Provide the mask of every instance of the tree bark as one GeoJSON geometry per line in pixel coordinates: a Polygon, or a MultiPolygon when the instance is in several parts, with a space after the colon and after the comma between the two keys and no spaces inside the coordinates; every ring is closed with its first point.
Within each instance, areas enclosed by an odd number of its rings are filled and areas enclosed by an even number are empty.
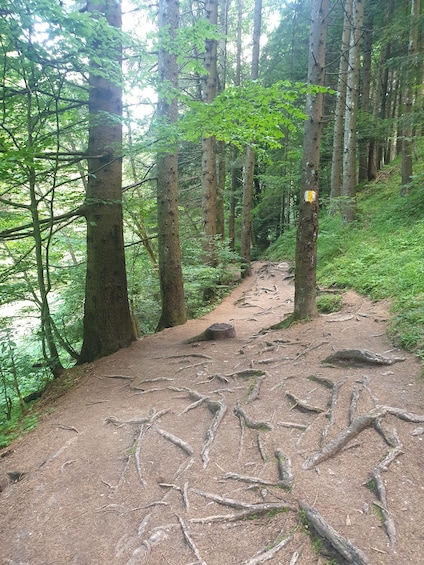
{"type": "Polygon", "coordinates": [[[331,171],[331,198],[336,198],[340,197],[341,191],[342,165],[343,157],[343,127],[346,98],[346,79],[348,67],[348,58],[351,27],[350,23],[352,12],[352,0],[346,0],[344,10],[344,24],[342,38],[341,52],[337,92],[333,138],[332,168],[331,171]]]}
{"type": "MultiPolygon", "coordinates": [[[[172,152],[159,154],[157,161],[157,189],[159,272],[162,310],[157,330],[183,324],[187,320],[184,294],[181,251],[179,233],[178,188],[178,156],[176,147],[172,152]]],[[[178,68],[176,56],[172,49],[167,49],[159,47],[159,80],[164,92],[159,94],[158,110],[157,114],[160,125],[175,124],[178,119],[178,102],[176,97],[169,99],[169,87],[177,89],[178,85],[178,68]]],[[[164,44],[172,46],[179,24],[179,0],[159,0],[159,30],[169,29],[169,36],[164,44]]]]}
{"type": "MultiPolygon", "coordinates": [[[[83,344],[78,363],[84,363],[109,354],[129,345],[135,338],[128,301],[123,232],[122,189],[122,93],[120,72],[122,61],[120,41],[107,44],[107,40],[97,36],[92,48],[98,51],[100,56],[112,62],[110,69],[117,76],[110,78],[96,63],[91,62],[89,81],[89,132],[88,155],[93,157],[88,159],[88,180],[85,205],[85,215],[87,223],[87,263],[83,333],[83,344]]],[[[93,18],[105,18],[110,26],[116,30],[121,30],[121,4],[114,0],[88,0],[87,9],[93,18]]]]}
{"type": "MultiPolygon", "coordinates": [[[[318,226],[318,196],[319,192],[318,175],[320,160],[320,143],[322,127],[323,93],[309,94],[307,98],[306,114],[308,118],[305,123],[304,134],[301,190],[299,208],[299,223],[297,232],[295,274],[295,295],[293,321],[318,316],[316,301],[316,261],[318,226]]],[[[308,70],[308,85],[324,86],[325,53],[328,18],[328,0],[313,0],[312,4],[308,70]]]]}
{"type": "Polygon", "coordinates": [[[414,64],[417,53],[418,41],[418,19],[420,8],[420,0],[411,0],[410,22],[408,52],[408,61],[406,65],[406,70],[404,74],[403,116],[402,139],[402,193],[408,192],[413,173],[412,154],[413,143],[412,142],[413,131],[412,116],[414,89],[416,82],[416,69],[414,64]]]}
{"type": "Polygon", "coordinates": [[[352,11],[352,27],[350,37],[349,62],[348,66],[346,100],[344,140],[343,177],[341,192],[343,198],[342,205],[342,217],[345,224],[354,221],[356,214],[356,195],[357,173],[357,131],[359,88],[360,64],[360,44],[363,31],[363,24],[364,4],[363,0],[353,0],[352,11]]]}
{"type": "MultiPolygon", "coordinates": [[[[212,136],[207,138],[202,138],[202,222],[204,238],[203,254],[205,263],[212,266],[217,266],[215,239],[217,231],[216,224],[217,173],[216,160],[216,138],[212,136]]],[[[206,43],[205,66],[207,73],[204,83],[203,96],[203,101],[207,104],[211,104],[216,95],[217,89],[217,39],[208,39],[206,43]]],[[[218,0],[207,0],[205,6],[206,16],[210,24],[217,25],[218,17],[218,0]]]]}
{"type": "MultiPolygon", "coordinates": [[[[241,247],[242,267],[242,276],[243,278],[251,275],[251,258],[252,220],[251,216],[252,212],[253,202],[254,171],[255,163],[255,153],[253,145],[248,147],[246,151],[243,180],[243,199],[242,222],[241,247]]],[[[255,0],[254,17],[253,42],[252,52],[251,73],[251,81],[258,80],[259,68],[260,42],[262,15],[262,0],[255,0]]]]}

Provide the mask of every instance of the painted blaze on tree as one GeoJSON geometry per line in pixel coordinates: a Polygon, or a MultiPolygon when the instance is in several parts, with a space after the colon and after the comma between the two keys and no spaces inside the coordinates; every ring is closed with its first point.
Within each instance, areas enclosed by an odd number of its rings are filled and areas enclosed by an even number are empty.
{"type": "MultiPolygon", "coordinates": [[[[308,93],[306,111],[308,118],[305,123],[304,134],[301,193],[299,212],[299,222],[297,234],[295,278],[295,299],[293,319],[298,320],[317,316],[316,295],[316,267],[318,224],[318,175],[320,159],[320,143],[322,126],[323,92],[308,93]]],[[[314,0],[312,4],[308,72],[308,85],[324,86],[325,51],[328,10],[328,0],[314,0]]]]}

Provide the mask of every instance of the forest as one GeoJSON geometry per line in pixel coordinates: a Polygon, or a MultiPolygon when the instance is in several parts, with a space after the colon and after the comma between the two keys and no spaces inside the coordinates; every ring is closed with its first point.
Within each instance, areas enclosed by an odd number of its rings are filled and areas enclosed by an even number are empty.
{"type": "Polygon", "coordinates": [[[204,0],[158,0],[157,4],[136,0],[5,0],[0,9],[1,67],[0,178],[0,424],[22,415],[50,379],[60,378],[68,368],[114,353],[138,338],[201,315],[219,301],[240,278],[249,277],[251,262],[264,257],[277,261],[285,257],[294,261],[296,291],[293,320],[317,316],[320,305],[317,286],[352,287],[376,299],[394,297],[393,335],[400,345],[423,355],[424,294],[422,264],[424,203],[423,184],[423,3],[419,0],[204,0]]]}

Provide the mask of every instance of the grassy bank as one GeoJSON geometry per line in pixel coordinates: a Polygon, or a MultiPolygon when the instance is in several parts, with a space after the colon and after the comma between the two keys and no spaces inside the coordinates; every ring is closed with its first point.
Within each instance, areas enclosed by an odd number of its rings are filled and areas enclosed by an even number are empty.
{"type": "MultiPolygon", "coordinates": [[[[318,284],[327,287],[349,287],[375,300],[389,299],[393,309],[389,332],[395,344],[415,353],[424,361],[424,166],[418,162],[414,163],[416,174],[407,194],[401,195],[400,163],[395,163],[383,171],[377,180],[366,184],[358,190],[358,212],[356,222],[344,227],[335,205],[330,209],[323,206],[320,214],[318,248],[318,263],[317,274],[318,284]]],[[[295,230],[293,229],[271,246],[266,255],[271,260],[294,259],[295,230]]]]}

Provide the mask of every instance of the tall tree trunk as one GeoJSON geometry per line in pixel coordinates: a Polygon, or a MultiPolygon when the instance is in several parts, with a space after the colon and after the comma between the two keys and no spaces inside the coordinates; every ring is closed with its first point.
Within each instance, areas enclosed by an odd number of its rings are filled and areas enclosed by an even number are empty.
{"type": "Polygon", "coordinates": [[[368,15],[364,33],[363,58],[362,86],[360,100],[360,106],[365,124],[366,132],[359,141],[358,145],[359,149],[359,169],[358,178],[359,182],[370,180],[368,174],[369,168],[368,164],[370,139],[371,133],[370,129],[371,121],[369,112],[370,108],[371,77],[372,55],[373,16],[372,10],[368,15]]]}
{"type": "MultiPolygon", "coordinates": [[[[204,262],[212,266],[216,266],[217,260],[215,247],[216,227],[217,168],[216,167],[216,138],[213,136],[202,139],[202,222],[204,237],[204,262]]],[[[203,101],[207,104],[211,104],[216,95],[217,89],[217,39],[208,39],[206,43],[205,66],[207,73],[204,83],[203,96],[203,101]]],[[[210,24],[217,25],[218,17],[218,0],[206,0],[205,8],[206,16],[210,24]]]]}
{"type": "Polygon", "coordinates": [[[343,133],[344,117],[346,101],[346,80],[348,67],[349,47],[351,27],[352,7],[352,0],[345,0],[344,13],[344,24],[343,29],[338,81],[333,138],[332,166],[331,171],[331,198],[336,198],[340,197],[341,191],[342,165],[343,159],[343,133]]]}
{"type": "MultiPolygon", "coordinates": [[[[183,283],[181,251],[179,233],[178,188],[178,156],[176,147],[172,152],[159,155],[157,161],[157,197],[158,219],[159,272],[162,310],[157,330],[183,324],[187,320],[185,304],[183,283]]],[[[173,45],[179,25],[179,0],[159,0],[159,29],[165,33],[169,29],[169,35],[164,43],[168,48],[159,45],[159,77],[160,85],[157,115],[160,125],[175,124],[178,119],[178,101],[176,97],[171,99],[168,95],[170,88],[178,89],[178,70],[177,59],[173,45]]]]}
{"type": "MultiPolygon", "coordinates": [[[[323,93],[308,94],[307,99],[306,111],[308,118],[305,123],[304,134],[301,188],[299,210],[299,220],[296,245],[295,282],[295,295],[293,320],[299,320],[318,316],[316,301],[316,261],[318,226],[318,197],[319,191],[318,178],[320,159],[320,143],[322,127],[323,99],[323,93]]],[[[324,86],[325,71],[325,53],[328,19],[328,0],[312,0],[308,69],[308,85],[324,86]]]]}
{"type": "Polygon", "coordinates": [[[420,8],[420,0],[411,0],[410,22],[408,52],[408,61],[404,75],[403,115],[402,140],[402,191],[407,192],[413,175],[412,154],[413,145],[412,140],[413,131],[412,116],[414,89],[416,82],[416,63],[415,59],[417,54],[418,40],[418,19],[420,8]]]}
{"type": "Polygon", "coordinates": [[[350,38],[349,62],[347,80],[344,144],[343,177],[341,194],[343,198],[342,205],[342,210],[343,222],[346,223],[353,221],[356,215],[356,195],[357,173],[357,131],[359,88],[360,66],[360,45],[363,29],[364,0],[353,0],[352,11],[352,26],[350,38]]]}
{"type": "MultiPolygon", "coordinates": [[[[241,174],[240,168],[238,162],[239,151],[237,147],[233,146],[231,152],[231,167],[230,190],[229,232],[230,249],[235,252],[235,238],[236,240],[235,229],[236,199],[239,191],[241,174]]],[[[234,83],[236,87],[241,85],[241,63],[242,41],[243,4],[243,0],[237,0],[237,27],[236,50],[236,70],[234,83]]]]}
{"type": "MultiPolygon", "coordinates": [[[[252,212],[255,159],[255,152],[253,146],[249,146],[246,151],[243,180],[243,198],[242,221],[241,246],[242,268],[242,276],[243,278],[251,275],[251,258],[252,220],[251,216],[252,212]]],[[[259,72],[260,41],[262,18],[262,0],[255,0],[254,15],[253,38],[251,72],[251,80],[257,80],[259,72]]]]}
{"type": "MultiPolygon", "coordinates": [[[[85,208],[87,224],[87,263],[82,351],[78,363],[84,363],[109,354],[129,345],[135,338],[128,301],[123,232],[122,188],[122,90],[119,76],[111,79],[92,60],[89,79],[89,108],[88,181],[85,208]]],[[[119,0],[87,0],[87,10],[96,18],[105,17],[109,25],[117,30],[121,30],[121,5],[119,0]]],[[[94,47],[99,51],[99,57],[113,61],[118,76],[122,63],[121,45],[119,41],[110,42],[105,46],[107,39],[97,36],[94,47]]]]}

